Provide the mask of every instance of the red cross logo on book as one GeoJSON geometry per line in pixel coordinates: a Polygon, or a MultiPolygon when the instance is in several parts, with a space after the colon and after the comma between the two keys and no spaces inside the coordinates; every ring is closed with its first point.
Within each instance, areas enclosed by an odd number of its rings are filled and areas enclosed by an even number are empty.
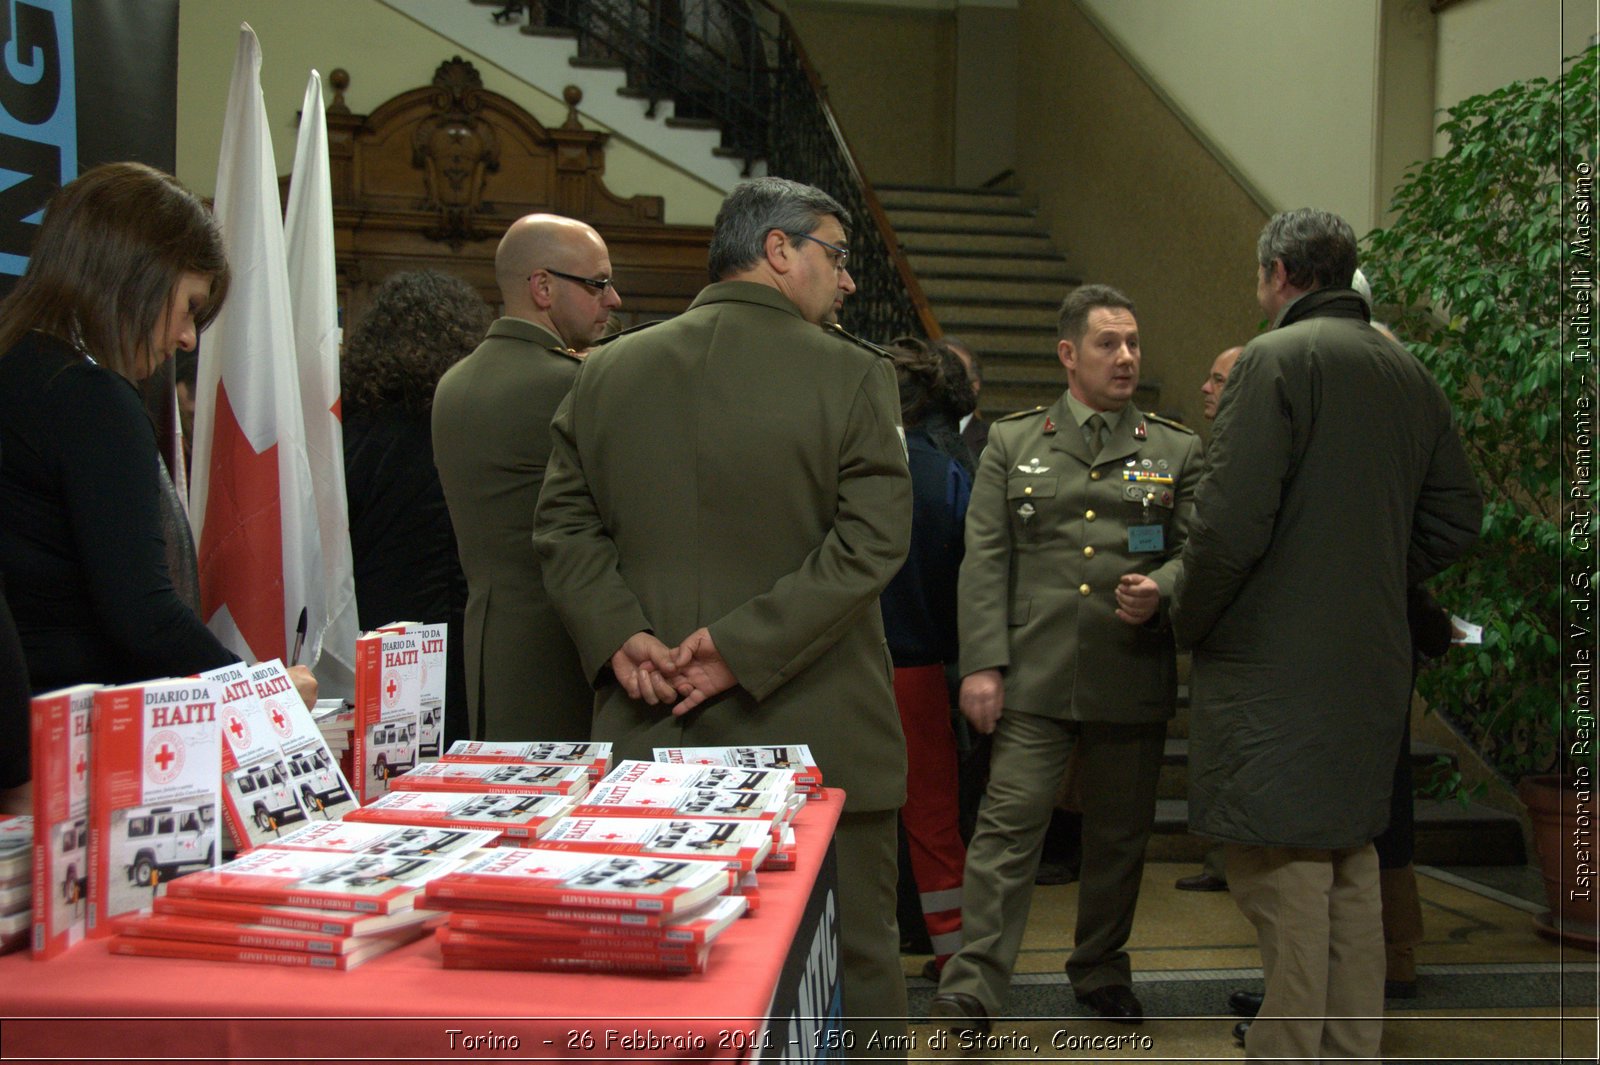
{"type": "Polygon", "coordinates": [[[281,711],[274,704],[273,712],[271,716],[271,720],[273,724],[278,730],[283,731],[286,720],[281,711]]]}
{"type": "Polygon", "coordinates": [[[538,867],[529,867],[522,870],[526,875],[535,876],[546,874],[549,870],[545,867],[540,866],[538,867]]]}
{"type": "Polygon", "coordinates": [[[78,760],[74,767],[76,775],[81,778],[85,775],[87,767],[87,762],[83,755],[80,753],[78,760]]]}
{"type": "Polygon", "coordinates": [[[242,738],[245,732],[244,725],[236,715],[230,714],[227,727],[237,740],[242,738]]]}
{"type": "Polygon", "coordinates": [[[599,838],[609,840],[611,840],[623,838],[620,833],[613,832],[601,835],[599,838]]]}
{"type": "Polygon", "coordinates": [[[163,743],[153,759],[155,761],[162,772],[167,771],[171,764],[175,760],[176,755],[166,743],[163,743]]]}
{"type": "Polygon", "coordinates": [[[669,783],[671,778],[663,776],[659,776],[650,781],[653,783],[669,783]]]}
{"type": "Polygon", "coordinates": [[[391,701],[394,699],[398,687],[396,681],[392,678],[390,678],[385,688],[386,693],[389,697],[391,701]]]}

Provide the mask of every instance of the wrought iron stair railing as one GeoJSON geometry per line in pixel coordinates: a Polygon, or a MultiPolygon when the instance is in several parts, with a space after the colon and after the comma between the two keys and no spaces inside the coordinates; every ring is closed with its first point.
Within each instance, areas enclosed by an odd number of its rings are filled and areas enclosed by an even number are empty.
{"type": "Polygon", "coordinates": [[[491,0],[498,9],[492,16],[497,22],[521,22],[523,33],[568,35],[577,41],[577,64],[614,66],[625,72],[626,92],[646,100],[651,115],[662,101],[672,101],[676,124],[714,124],[722,131],[719,153],[743,159],[746,175],[763,159],[768,173],[815,185],[837,198],[852,215],[850,271],[858,289],[841,312],[845,328],[877,341],[901,334],[940,335],[939,326],[873,189],[850,148],[827,99],[826,90],[786,14],[762,0],[491,0]]]}

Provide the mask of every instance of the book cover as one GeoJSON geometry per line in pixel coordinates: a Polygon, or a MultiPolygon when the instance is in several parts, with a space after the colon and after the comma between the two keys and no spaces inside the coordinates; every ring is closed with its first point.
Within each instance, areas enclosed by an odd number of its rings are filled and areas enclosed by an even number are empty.
{"type": "Polygon", "coordinates": [[[647,784],[685,788],[710,788],[731,790],[778,791],[788,796],[796,792],[795,773],[787,769],[749,769],[719,766],[676,764],[658,761],[623,760],[604,778],[601,783],[626,784],[647,784]]]}
{"type": "Polygon", "coordinates": [[[441,927],[433,932],[444,956],[495,958],[515,960],[590,961],[700,971],[708,954],[705,947],[686,943],[632,943],[625,941],[604,941],[590,945],[574,940],[552,941],[529,939],[513,939],[441,927]]]}
{"type": "Polygon", "coordinates": [[[655,819],[632,817],[566,817],[555,823],[532,846],[538,849],[582,850],[663,858],[681,858],[716,861],[737,872],[750,872],[765,859],[774,842],[768,824],[753,820],[655,819]]]}
{"type": "Polygon", "coordinates": [[[284,929],[350,937],[368,936],[407,926],[430,917],[440,920],[444,915],[424,910],[404,909],[388,914],[373,914],[222,900],[165,895],[153,900],[152,912],[159,915],[180,916],[241,924],[252,924],[284,929]]]}
{"type": "Polygon", "coordinates": [[[364,634],[357,639],[356,650],[353,741],[354,784],[358,801],[363,805],[389,791],[392,778],[418,765],[418,738],[421,704],[420,686],[421,640],[415,633],[379,631],[364,634]]]}
{"type": "Polygon", "coordinates": [[[685,911],[720,893],[728,885],[728,871],[717,862],[659,859],[558,850],[505,849],[472,861],[428,884],[425,894],[438,899],[462,898],[525,903],[535,905],[679,913],[685,911]]]}
{"type": "Polygon", "coordinates": [[[89,780],[94,693],[100,686],[89,683],[35,696],[31,701],[30,716],[32,792],[32,955],[40,960],[55,957],[83,938],[86,932],[89,875],[88,852],[89,780]]]}
{"type": "Polygon", "coordinates": [[[430,881],[461,868],[462,860],[405,858],[393,856],[286,850],[266,845],[215,870],[183,877],[169,884],[169,893],[177,896],[383,914],[411,908],[416,894],[430,881]]]}
{"type": "Polygon", "coordinates": [[[588,777],[584,766],[530,765],[515,763],[463,763],[442,761],[421,765],[389,782],[394,791],[464,791],[481,793],[532,794],[551,794],[581,797],[588,792],[588,777]]]}
{"type": "Polygon", "coordinates": [[[336,820],[357,807],[354,793],[312,715],[297,692],[281,661],[274,659],[249,668],[249,677],[258,697],[267,727],[282,752],[291,787],[310,820],[336,820]]]}
{"type": "Polygon", "coordinates": [[[796,772],[796,786],[809,794],[820,794],[823,785],[822,776],[808,745],[803,744],[767,746],[687,747],[659,747],[653,749],[653,758],[673,764],[726,766],[749,769],[777,769],[790,770],[796,772]]]}
{"type": "Polygon", "coordinates": [[[468,792],[395,791],[347,814],[347,822],[486,830],[499,833],[498,844],[519,846],[539,836],[551,822],[569,812],[574,801],[570,796],[536,794],[526,795],[468,792]]]}
{"type": "Polygon", "coordinates": [[[94,693],[89,812],[89,884],[88,937],[97,938],[113,934],[112,919],[140,910],[182,873],[215,866],[221,852],[219,821],[221,763],[217,688],[212,682],[191,678],[162,680],[100,689],[94,693]]]}
{"type": "Polygon", "coordinates": [[[648,924],[618,924],[579,919],[565,920],[523,913],[454,911],[449,914],[447,926],[453,930],[518,939],[538,939],[579,942],[593,949],[624,942],[689,944],[695,946],[708,946],[747,909],[746,899],[739,896],[720,896],[687,914],[664,916],[660,922],[648,924]]]}
{"type": "Polygon", "coordinates": [[[219,710],[222,741],[222,812],[225,825],[237,851],[246,852],[307,821],[308,811],[303,808],[281,749],[251,678],[251,667],[238,663],[202,673],[199,677],[216,685],[221,699],[219,710]]]}
{"type": "MultiPolygon", "coordinates": [[[[325,954],[346,954],[363,948],[374,940],[372,936],[360,937],[333,933],[293,930],[270,926],[180,915],[150,913],[119,919],[117,924],[120,935],[325,954]]],[[[414,910],[395,916],[397,922],[379,938],[397,937],[409,931],[421,936],[430,921],[439,923],[439,915],[414,910]]]]}
{"type": "Polygon", "coordinates": [[[289,834],[276,841],[275,846],[285,849],[327,851],[342,853],[383,854],[402,857],[462,857],[493,846],[498,834],[492,831],[413,826],[398,826],[345,821],[313,824],[289,834]]]}
{"type": "Polygon", "coordinates": [[[362,945],[343,954],[334,955],[290,950],[278,950],[223,944],[120,935],[111,940],[110,953],[122,955],[221,961],[346,971],[416,939],[423,933],[419,930],[396,936],[376,936],[362,941],[362,945]]]}
{"type": "Polygon", "coordinates": [[[591,783],[599,780],[608,769],[612,753],[612,744],[608,742],[589,742],[579,743],[480,741],[461,740],[452,744],[442,757],[445,762],[484,762],[571,765],[583,765],[587,770],[591,783]]]}
{"type": "Polygon", "coordinates": [[[571,816],[604,817],[700,817],[727,820],[759,820],[771,823],[789,819],[790,808],[784,793],[707,788],[681,788],[669,785],[604,783],[598,785],[572,807],[571,816]]]}
{"type": "Polygon", "coordinates": [[[682,974],[704,972],[708,952],[702,951],[681,961],[651,956],[640,959],[621,957],[555,957],[474,951],[461,953],[454,949],[443,953],[442,966],[446,969],[472,969],[526,971],[614,972],[682,974]]]}
{"type": "MultiPolygon", "coordinates": [[[[415,908],[452,913],[488,914],[525,917],[531,919],[625,928],[658,929],[681,914],[668,912],[603,909],[586,906],[560,906],[455,897],[441,898],[424,893],[415,900],[415,908]]],[[[683,914],[696,912],[709,903],[704,901],[685,910],[683,914]]],[[[709,901],[714,901],[722,896],[715,896],[709,901]]]]}

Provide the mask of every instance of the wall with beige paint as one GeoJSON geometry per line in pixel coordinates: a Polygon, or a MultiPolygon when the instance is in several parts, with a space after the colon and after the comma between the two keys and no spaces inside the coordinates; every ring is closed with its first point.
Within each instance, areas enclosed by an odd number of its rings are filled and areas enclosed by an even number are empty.
{"type": "MultiPolygon", "coordinates": [[[[343,67],[352,77],[346,101],[353,112],[367,113],[397,93],[430,83],[436,66],[464,50],[427,28],[373,0],[204,0],[180,5],[179,40],[177,177],[207,196],[214,190],[223,119],[240,23],[249,22],[260,40],[263,56],[261,81],[278,171],[286,175],[292,167],[298,113],[310,68],[316,67],[326,79],[331,69],[343,67]]],[[[667,223],[709,225],[721,201],[720,192],[615,136],[608,142],[606,183],[618,196],[663,195],[667,223]]],[[[546,125],[558,125],[565,119],[566,105],[477,56],[469,54],[488,88],[513,100],[546,125]]]]}
{"type": "Polygon", "coordinates": [[[1022,0],[1019,10],[1019,170],[1025,187],[1039,198],[1040,214],[1080,278],[1121,287],[1136,303],[1144,348],[1144,378],[1161,386],[1161,408],[1179,411],[1190,425],[1204,425],[1198,388],[1216,353],[1254,337],[1262,315],[1254,300],[1254,241],[1267,216],[1246,191],[1076,6],[1051,0],[1022,0]]]}
{"type": "Polygon", "coordinates": [[[811,60],[828,87],[830,102],[845,136],[871,182],[878,184],[950,184],[953,178],[956,48],[956,21],[953,8],[912,5],[857,4],[807,0],[789,0],[787,11],[811,60]]]}

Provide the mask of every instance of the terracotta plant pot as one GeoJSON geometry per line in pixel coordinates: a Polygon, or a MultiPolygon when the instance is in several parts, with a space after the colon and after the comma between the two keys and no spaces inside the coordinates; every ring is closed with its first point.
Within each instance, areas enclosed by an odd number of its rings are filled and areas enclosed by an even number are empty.
{"type": "Polygon", "coordinates": [[[1568,786],[1556,775],[1523,778],[1517,790],[1528,809],[1551,912],[1534,920],[1540,931],[1592,951],[1600,945],[1600,881],[1595,874],[1600,865],[1600,814],[1593,785],[1584,791],[1568,786]]]}

